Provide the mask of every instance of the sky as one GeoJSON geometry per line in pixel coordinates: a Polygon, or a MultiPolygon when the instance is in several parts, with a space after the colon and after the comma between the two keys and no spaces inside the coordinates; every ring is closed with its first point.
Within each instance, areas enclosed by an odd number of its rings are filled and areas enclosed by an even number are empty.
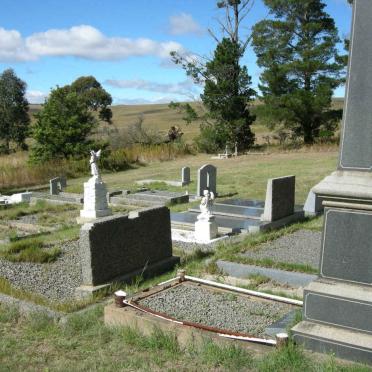
{"type": "MultiPolygon", "coordinates": [[[[169,52],[175,50],[190,56],[195,55],[208,58],[212,56],[216,43],[206,30],[211,29],[219,36],[220,32],[217,19],[223,19],[223,12],[217,8],[215,0],[36,0],[0,0],[0,72],[11,67],[19,77],[27,83],[27,97],[30,103],[43,103],[52,88],[69,84],[79,77],[93,75],[113,97],[114,104],[134,104],[192,100],[199,97],[200,88],[187,79],[185,72],[170,60],[169,52]]],[[[351,9],[346,0],[325,0],[327,11],[335,20],[341,37],[349,36],[351,24],[351,9]]],[[[268,12],[261,0],[255,0],[253,7],[245,21],[242,34],[249,34],[251,27],[258,21],[268,16],[268,12]]],[[[252,77],[252,85],[255,89],[259,82],[260,71],[256,64],[256,56],[250,47],[244,57],[243,61],[252,77]]],[[[335,92],[335,96],[342,97],[345,89],[341,87],[335,92]]]]}

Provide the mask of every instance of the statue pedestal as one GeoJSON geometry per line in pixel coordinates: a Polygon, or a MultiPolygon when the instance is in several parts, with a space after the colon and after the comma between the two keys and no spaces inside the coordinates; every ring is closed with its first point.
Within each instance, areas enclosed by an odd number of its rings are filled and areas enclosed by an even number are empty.
{"type": "Polygon", "coordinates": [[[80,212],[80,217],[77,222],[86,222],[101,217],[112,215],[112,211],[108,207],[107,199],[106,197],[107,191],[105,183],[98,177],[93,176],[84,185],[84,208],[80,212]]]}
{"type": "Polygon", "coordinates": [[[218,234],[218,228],[217,224],[215,220],[215,216],[211,215],[207,216],[199,215],[198,220],[195,224],[195,239],[199,241],[205,242],[209,242],[211,240],[216,238],[218,234]]]}

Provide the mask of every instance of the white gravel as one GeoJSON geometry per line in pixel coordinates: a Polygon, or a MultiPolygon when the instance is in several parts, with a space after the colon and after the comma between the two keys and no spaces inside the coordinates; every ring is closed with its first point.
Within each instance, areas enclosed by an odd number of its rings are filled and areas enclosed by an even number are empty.
{"type": "Polygon", "coordinates": [[[209,289],[203,286],[184,283],[142,300],[140,300],[140,304],[158,312],[164,313],[179,320],[189,321],[214,327],[249,334],[256,336],[264,336],[266,327],[270,325],[281,318],[295,308],[292,305],[266,300],[259,299],[254,297],[238,295],[232,292],[225,292],[209,289]]]}

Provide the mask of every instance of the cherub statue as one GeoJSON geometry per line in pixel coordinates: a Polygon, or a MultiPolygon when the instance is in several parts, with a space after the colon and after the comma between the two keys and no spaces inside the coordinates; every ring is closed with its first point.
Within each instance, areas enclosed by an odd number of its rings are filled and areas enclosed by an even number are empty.
{"type": "Polygon", "coordinates": [[[213,203],[215,198],[214,193],[208,190],[204,190],[203,195],[204,195],[201,200],[200,209],[201,213],[200,217],[203,218],[203,217],[210,218],[208,217],[212,215],[212,209],[213,203]]]}
{"type": "Polygon", "coordinates": [[[96,152],[92,150],[90,152],[91,155],[90,160],[91,172],[92,176],[99,178],[100,176],[98,167],[97,162],[101,154],[101,150],[99,150],[96,152]]]}

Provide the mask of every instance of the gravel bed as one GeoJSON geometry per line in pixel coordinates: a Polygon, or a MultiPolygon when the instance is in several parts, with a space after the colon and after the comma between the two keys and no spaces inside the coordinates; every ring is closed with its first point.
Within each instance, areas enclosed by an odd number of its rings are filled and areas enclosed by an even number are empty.
{"type": "Polygon", "coordinates": [[[298,264],[306,264],[316,269],[318,269],[321,249],[321,232],[306,230],[299,230],[292,234],[286,235],[276,240],[260,245],[255,251],[248,251],[242,254],[243,256],[256,259],[261,259],[268,258],[278,262],[284,262],[298,264]]]}
{"type": "Polygon", "coordinates": [[[252,297],[238,295],[232,292],[232,293],[213,290],[202,286],[184,283],[147,298],[139,301],[141,304],[155,311],[167,314],[179,320],[189,321],[214,327],[227,330],[250,334],[256,336],[265,336],[265,328],[281,318],[289,312],[294,309],[294,306],[287,304],[259,299],[252,297]]]}
{"type": "Polygon", "coordinates": [[[61,247],[62,253],[55,262],[42,264],[36,263],[14,263],[0,258],[0,277],[7,279],[14,287],[45,296],[50,299],[63,302],[74,297],[75,288],[79,286],[82,282],[81,273],[81,266],[78,251],[78,241],[65,242],[61,247]]]}

